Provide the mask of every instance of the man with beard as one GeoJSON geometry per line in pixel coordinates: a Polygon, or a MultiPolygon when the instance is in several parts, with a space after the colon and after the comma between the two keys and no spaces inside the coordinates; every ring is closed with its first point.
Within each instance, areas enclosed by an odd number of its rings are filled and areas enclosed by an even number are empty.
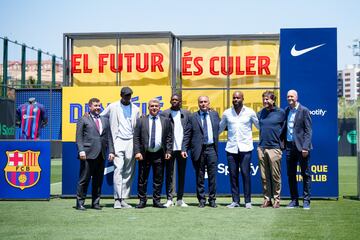
{"type": "Polygon", "coordinates": [[[273,91],[265,91],[262,96],[264,108],[258,113],[260,132],[260,141],[257,149],[260,168],[263,191],[264,201],[260,208],[265,208],[273,206],[273,208],[280,208],[281,180],[281,161],[282,157],[281,142],[281,135],[285,122],[285,111],[275,106],[276,97],[273,91]],[[274,205],[271,200],[272,196],[274,199],[274,205]]]}
{"type": "Polygon", "coordinates": [[[253,123],[259,129],[258,120],[255,112],[250,108],[243,105],[244,97],[243,93],[239,91],[233,92],[233,107],[224,111],[220,124],[220,134],[227,126],[228,134],[228,139],[225,150],[227,157],[230,175],[230,182],[232,197],[232,203],[227,206],[229,208],[240,207],[239,184],[239,168],[240,166],[243,183],[245,208],[249,209],[252,208],[251,201],[251,183],[250,164],[253,147],[252,128],[253,123]]]}
{"type": "Polygon", "coordinates": [[[105,108],[101,115],[109,118],[111,131],[113,139],[115,151],[113,184],[114,188],[114,209],[127,208],[131,208],[131,206],[124,201],[129,197],[135,171],[135,163],[133,151],[133,135],[136,122],[139,117],[139,108],[131,102],[131,97],[133,92],[131,88],[127,87],[123,87],[120,92],[121,97],[120,101],[116,101],[105,108]]]}

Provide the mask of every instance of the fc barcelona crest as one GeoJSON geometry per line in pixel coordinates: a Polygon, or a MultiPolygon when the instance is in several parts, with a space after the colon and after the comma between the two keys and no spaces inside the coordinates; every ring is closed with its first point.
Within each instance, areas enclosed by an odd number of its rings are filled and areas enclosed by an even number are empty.
{"type": "Polygon", "coordinates": [[[16,188],[20,188],[21,190],[32,187],[37,184],[40,178],[40,174],[41,170],[38,160],[40,155],[40,151],[36,152],[30,150],[23,152],[17,150],[13,151],[6,151],[7,159],[7,164],[5,168],[4,167],[6,181],[12,186],[16,188]]]}

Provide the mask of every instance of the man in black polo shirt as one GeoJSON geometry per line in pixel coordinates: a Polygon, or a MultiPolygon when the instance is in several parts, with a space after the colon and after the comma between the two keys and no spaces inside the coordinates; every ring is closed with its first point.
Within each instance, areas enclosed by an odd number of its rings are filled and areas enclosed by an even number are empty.
{"type": "Polygon", "coordinates": [[[257,149],[260,168],[264,199],[264,203],[260,207],[265,208],[272,206],[275,208],[280,208],[281,176],[281,157],[282,159],[281,141],[280,137],[285,123],[285,111],[275,106],[276,97],[273,91],[265,91],[262,96],[264,108],[258,113],[260,132],[260,141],[257,149]],[[271,200],[272,196],[274,199],[274,204],[272,204],[271,200]]]}

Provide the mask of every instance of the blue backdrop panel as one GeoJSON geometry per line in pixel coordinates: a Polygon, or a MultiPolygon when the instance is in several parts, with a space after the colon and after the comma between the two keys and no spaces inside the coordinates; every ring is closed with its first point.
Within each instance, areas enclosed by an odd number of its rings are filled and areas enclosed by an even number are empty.
{"type": "MultiPolygon", "coordinates": [[[[46,141],[0,141],[0,168],[2,172],[0,175],[0,199],[50,199],[50,142],[46,141]],[[5,169],[8,164],[8,156],[5,152],[13,152],[17,150],[18,152],[17,157],[27,151],[40,152],[38,159],[38,163],[41,170],[40,173],[28,171],[26,169],[26,163],[24,162],[24,158],[18,160],[23,163],[19,165],[18,171],[14,172],[6,172],[5,169]],[[17,185],[21,186],[20,182],[27,186],[30,182],[30,174],[33,174],[32,178],[39,181],[31,187],[25,188],[22,190],[18,187],[11,186],[9,181],[17,185]],[[10,180],[13,173],[13,181],[10,180]],[[19,166],[25,166],[21,169],[19,166]],[[6,173],[8,177],[6,181],[6,173]]],[[[17,162],[14,166],[18,164],[17,162]]]]}
{"type": "MultiPolygon", "coordinates": [[[[293,89],[298,91],[300,103],[309,108],[312,118],[313,128],[313,145],[314,149],[311,153],[312,181],[312,196],[319,197],[338,197],[338,170],[337,119],[337,51],[336,28],[321,28],[317,29],[281,29],[280,38],[280,65],[281,99],[282,107],[287,106],[286,96],[288,90],[293,89]]],[[[299,184],[300,188],[298,192],[302,193],[302,184],[299,184]]],[[[283,182],[287,180],[286,175],[283,174],[283,182]]]]}
{"type": "MultiPolygon", "coordinates": [[[[20,89],[16,91],[16,108],[22,104],[28,101],[29,97],[35,97],[37,102],[43,104],[47,112],[48,116],[48,123],[46,127],[40,130],[40,139],[44,139],[61,140],[61,132],[62,110],[62,91],[59,89],[55,89],[51,91],[48,89],[36,89],[32,90],[26,89],[20,89]]],[[[20,128],[16,128],[16,138],[19,138],[20,134],[20,128]]]]}

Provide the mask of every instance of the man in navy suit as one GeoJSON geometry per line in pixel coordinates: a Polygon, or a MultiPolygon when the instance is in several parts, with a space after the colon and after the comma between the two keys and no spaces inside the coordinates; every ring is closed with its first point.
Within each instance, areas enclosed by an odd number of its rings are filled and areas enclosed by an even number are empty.
{"type": "Polygon", "coordinates": [[[307,210],[310,209],[311,174],[309,165],[310,157],[310,151],[312,148],[311,137],[312,139],[312,123],[309,110],[298,102],[298,93],[294,90],[289,90],[287,94],[287,99],[289,106],[285,109],[286,117],[286,126],[283,135],[286,140],[286,150],[287,152],[286,157],[288,178],[291,198],[291,201],[286,208],[294,208],[299,207],[298,197],[299,199],[296,176],[298,162],[300,165],[303,182],[303,194],[304,196],[303,209],[307,210]]]}
{"type": "Polygon", "coordinates": [[[199,203],[199,207],[201,208],[205,207],[206,200],[205,195],[204,181],[205,177],[205,167],[208,175],[209,195],[209,199],[208,199],[210,207],[216,208],[216,174],[218,155],[218,136],[220,119],[218,113],[210,110],[210,102],[208,96],[200,96],[198,99],[199,111],[193,113],[189,120],[185,130],[182,151],[182,155],[185,159],[187,156],[187,152],[188,146],[191,150],[191,156],[196,175],[197,196],[199,203]]]}
{"type": "Polygon", "coordinates": [[[79,154],[80,164],[80,174],[77,189],[76,209],[81,210],[86,210],[84,205],[87,189],[92,176],[92,208],[99,210],[101,209],[99,204],[104,172],[104,163],[107,147],[109,150],[109,160],[111,161],[115,158],[113,143],[108,119],[99,115],[100,113],[100,100],[96,98],[91,98],[89,101],[90,114],[87,114],[77,121],[76,136],[76,142],[79,154]]]}
{"type": "Polygon", "coordinates": [[[160,203],[163,178],[163,173],[165,161],[169,161],[171,158],[173,142],[172,135],[172,127],[169,119],[159,115],[160,107],[160,103],[158,99],[154,98],[149,101],[148,105],[149,115],[143,117],[138,120],[134,132],[134,148],[135,158],[138,162],[139,169],[138,174],[138,190],[139,204],[135,207],[139,209],[146,207],[147,198],[147,194],[146,194],[148,178],[151,166],[153,169],[153,207],[160,208],[167,208],[160,203]]]}

